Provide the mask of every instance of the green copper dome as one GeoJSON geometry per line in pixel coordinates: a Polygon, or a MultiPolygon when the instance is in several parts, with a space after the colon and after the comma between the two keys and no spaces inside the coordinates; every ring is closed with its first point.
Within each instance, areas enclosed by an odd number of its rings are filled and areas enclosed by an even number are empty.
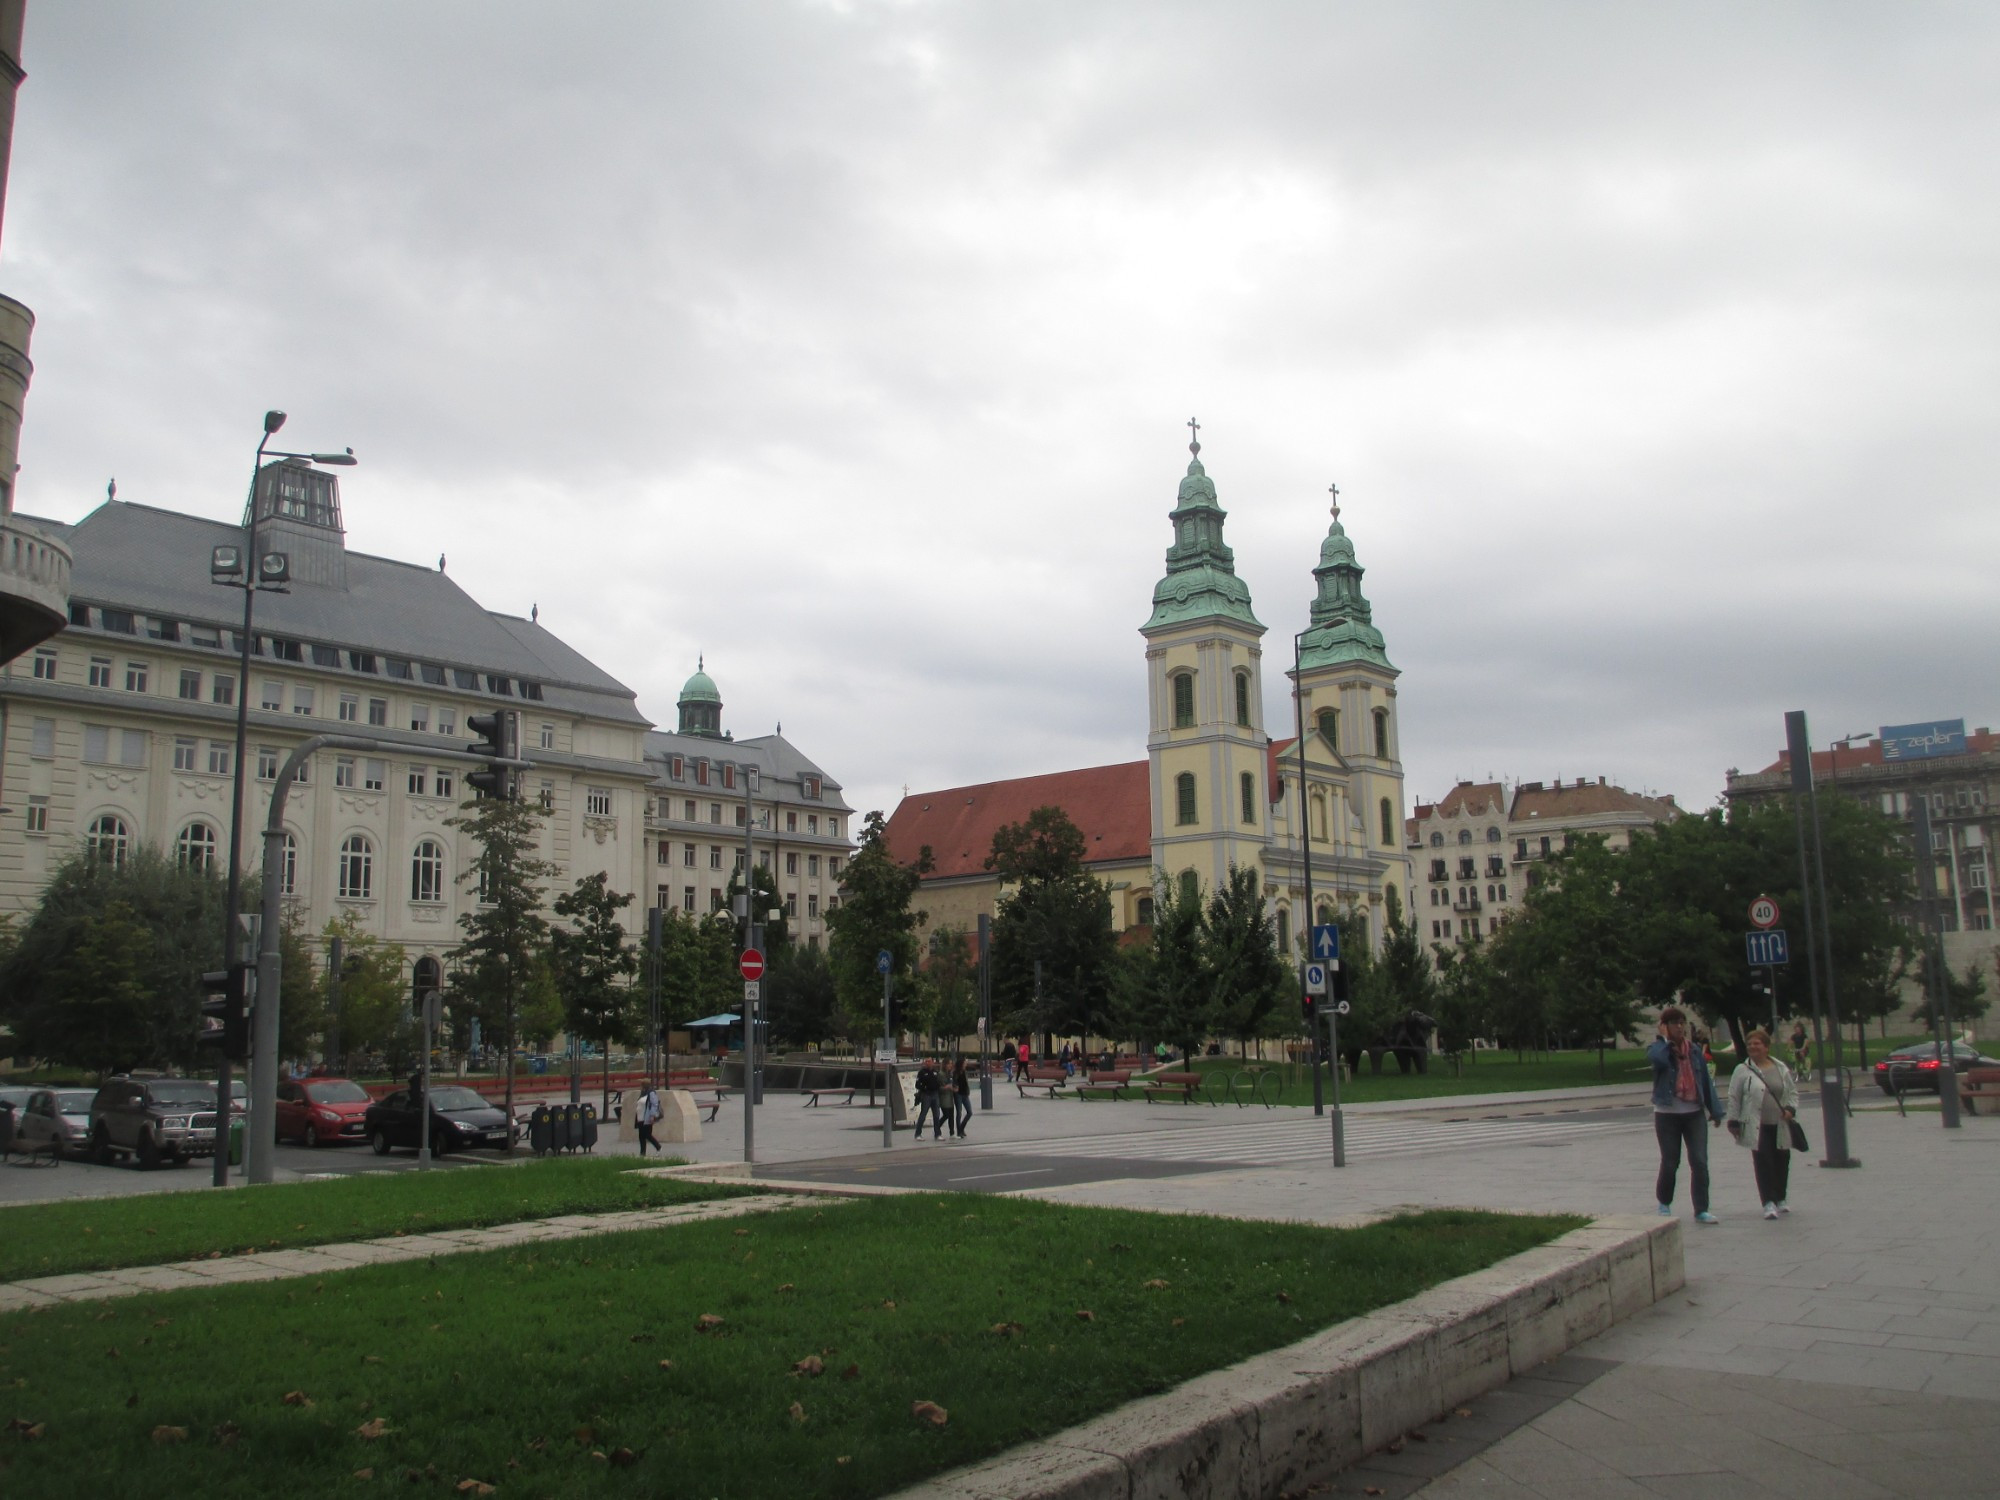
{"type": "Polygon", "coordinates": [[[1300,670],[1356,662],[1365,662],[1396,672],[1387,657],[1383,634],[1372,624],[1372,609],[1360,587],[1364,569],[1358,564],[1353,544],[1341,524],[1336,500],[1329,532],[1320,549],[1320,565],[1313,570],[1319,587],[1311,609],[1311,626],[1300,643],[1300,670]]]}
{"type": "Polygon", "coordinates": [[[1224,512],[1217,502],[1216,490],[1199,459],[1199,442],[1191,443],[1192,458],[1178,492],[1176,508],[1170,513],[1176,539],[1166,552],[1166,572],[1154,590],[1152,614],[1141,631],[1149,631],[1197,619],[1220,616],[1237,621],[1261,633],[1264,628],[1253,614],[1248,586],[1233,573],[1233,552],[1223,541],[1224,512]]]}
{"type": "Polygon", "coordinates": [[[683,704],[694,702],[720,704],[721,700],[718,688],[712,679],[702,670],[698,669],[684,684],[678,701],[683,704]]]}

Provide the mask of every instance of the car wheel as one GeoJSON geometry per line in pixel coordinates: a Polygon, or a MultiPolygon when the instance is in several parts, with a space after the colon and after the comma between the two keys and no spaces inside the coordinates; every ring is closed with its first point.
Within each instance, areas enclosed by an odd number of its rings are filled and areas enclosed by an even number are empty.
{"type": "Polygon", "coordinates": [[[140,1169],[149,1171],[157,1169],[161,1164],[161,1152],[151,1132],[142,1132],[138,1139],[136,1155],[140,1169]]]}
{"type": "Polygon", "coordinates": [[[313,1122],[308,1122],[304,1128],[302,1139],[304,1146],[310,1149],[316,1148],[322,1143],[316,1126],[313,1122]]]}
{"type": "Polygon", "coordinates": [[[378,1127],[370,1134],[371,1145],[375,1154],[379,1156],[387,1156],[391,1150],[390,1142],[385,1129],[378,1127]]]}
{"type": "Polygon", "coordinates": [[[100,1124],[93,1132],[91,1151],[92,1159],[99,1165],[110,1165],[113,1160],[113,1153],[107,1129],[100,1124]]]}
{"type": "Polygon", "coordinates": [[[184,1167],[188,1164],[189,1158],[177,1148],[166,1153],[166,1160],[176,1168],[184,1167]]]}

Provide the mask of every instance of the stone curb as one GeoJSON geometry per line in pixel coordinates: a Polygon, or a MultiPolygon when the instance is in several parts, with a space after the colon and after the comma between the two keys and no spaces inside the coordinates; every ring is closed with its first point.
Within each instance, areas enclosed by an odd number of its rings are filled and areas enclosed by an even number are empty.
{"type": "Polygon", "coordinates": [[[1257,1500],[1274,1500],[1322,1481],[1393,1440],[1589,1339],[1682,1287],[1685,1278],[1680,1221],[1615,1215],[1482,1271],[1442,1284],[1405,1302],[1332,1328],[1299,1343],[1205,1375],[1008,1454],[899,1492],[895,1500],[1257,1500]]]}

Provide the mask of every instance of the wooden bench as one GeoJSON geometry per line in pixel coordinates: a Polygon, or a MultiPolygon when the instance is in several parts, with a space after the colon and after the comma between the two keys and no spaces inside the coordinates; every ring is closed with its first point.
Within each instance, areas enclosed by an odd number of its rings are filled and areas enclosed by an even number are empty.
{"type": "Polygon", "coordinates": [[[1977,1115],[1979,1100],[1993,1101],[2000,1110],[2000,1068],[1973,1068],[1957,1076],[1961,1101],[1968,1113],[1977,1115]]]}
{"type": "Polygon", "coordinates": [[[1184,1104],[1196,1103],[1205,1076],[1198,1072],[1161,1072],[1145,1080],[1145,1098],[1149,1104],[1159,1098],[1175,1098],[1184,1104]]]}
{"type": "Polygon", "coordinates": [[[806,1096],[804,1107],[809,1108],[818,1107],[823,1097],[839,1097],[843,1106],[851,1106],[857,1089],[850,1087],[830,1087],[828,1088],[808,1088],[801,1090],[806,1096]]]}
{"type": "Polygon", "coordinates": [[[1032,1064],[1023,1072],[1017,1071],[1015,1082],[1022,1098],[1027,1097],[1029,1089],[1040,1089],[1051,1099],[1060,1094],[1071,1082],[1070,1076],[1060,1064],[1032,1064]]]}
{"type": "Polygon", "coordinates": [[[1091,1071],[1085,1080],[1074,1085],[1076,1097],[1081,1100],[1105,1094],[1115,1100],[1122,1099],[1130,1083],[1131,1072],[1123,1069],[1091,1071]]]}

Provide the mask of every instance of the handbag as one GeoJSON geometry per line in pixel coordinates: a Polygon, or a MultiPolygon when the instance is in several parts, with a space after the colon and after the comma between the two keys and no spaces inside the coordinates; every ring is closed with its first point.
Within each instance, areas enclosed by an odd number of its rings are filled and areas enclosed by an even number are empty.
{"type": "Polygon", "coordinates": [[[1808,1138],[1797,1118],[1787,1121],[1792,1149],[1804,1153],[1810,1149],[1808,1138]]]}

